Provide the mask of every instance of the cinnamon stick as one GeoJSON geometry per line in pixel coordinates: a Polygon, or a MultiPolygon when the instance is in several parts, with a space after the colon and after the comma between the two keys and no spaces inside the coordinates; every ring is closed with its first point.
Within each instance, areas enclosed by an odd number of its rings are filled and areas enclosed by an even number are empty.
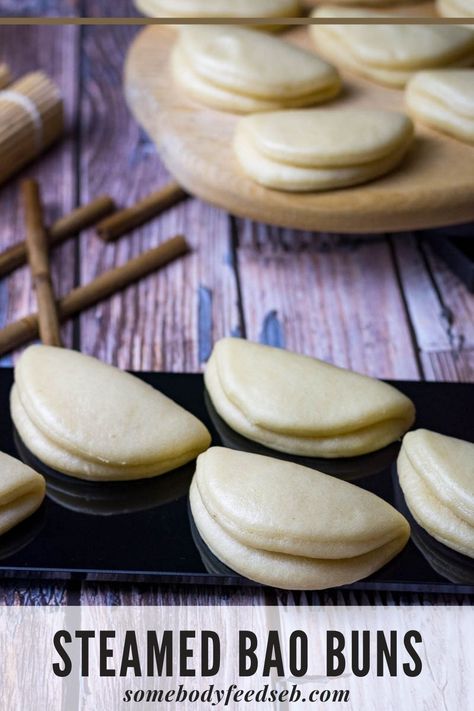
{"type": "Polygon", "coordinates": [[[1,63],[0,66],[0,89],[2,89],[7,86],[10,82],[11,81],[11,77],[9,68],[5,63],[1,63]]]}
{"type": "MultiPolygon", "coordinates": [[[[64,321],[116,293],[188,252],[189,246],[183,236],[177,236],[127,262],[122,266],[110,270],[99,276],[88,284],[74,289],[58,303],[58,311],[60,322],[64,321]]],[[[39,325],[38,314],[34,313],[8,325],[0,331],[0,356],[38,337],[39,325]]]]}
{"type": "MultiPolygon", "coordinates": [[[[97,198],[87,205],[77,208],[67,215],[61,218],[50,228],[48,236],[49,249],[60,244],[69,238],[96,224],[105,216],[116,210],[115,202],[108,196],[104,195],[97,198]]],[[[20,242],[0,253],[0,278],[7,275],[27,261],[26,242],[20,242]]]]}
{"type": "Polygon", "coordinates": [[[118,211],[98,224],[96,230],[98,235],[105,241],[112,241],[140,226],[161,214],[162,212],[186,198],[187,194],[178,183],[172,182],[164,188],[151,194],[131,207],[118,211]]]}
{"type": "Polygon", "coordinates": [[[41,340],[45,345],[62,347],[56,300],[51,276],[47,233],[44,221],[44,216],[39,184],[34,180],[25,180],[21,187],[25,211],[26,243],[28,258],[34,287],[36,294],[38,310],[39,332],[41,340]]]}

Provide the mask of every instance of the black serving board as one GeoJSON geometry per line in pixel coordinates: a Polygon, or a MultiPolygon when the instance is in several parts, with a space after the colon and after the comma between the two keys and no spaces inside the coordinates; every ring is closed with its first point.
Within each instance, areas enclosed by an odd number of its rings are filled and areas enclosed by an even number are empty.
{"type": "MultiPolygon", "coordinates": [[[[0,403],[2,418],[0,450],[23,459],[44,473],[47,479],[47,499],[36,514],[0,538],[0,573],[17,576],[76,579],[255,585],[224,566],[212,554],[200,538],[190,519],[187,494],[195,463],[157,479],[128,483],[89,483],[69,478],[41,467],[24,448],[14,433],[9,413],[9,393],[13,380],[12,369],[0,369],[0,403]]],[[[436,542],[411,520],[413,531],[412,539],[400,555],[376,574],[347,588],[357,590],[381,590],[419,592],[474,592],[474,561],[457,554],[436,542]]],[[[471,441],[473,433],[474,384],[396,382],[396,386],[414,400],[417,408],[417,427],[423,427],[471,441]]],[[[394,444],[380,452],[349,460],[306,459],[286,457],[348,480],[381,496],[407,515],[403,495],[398,487],[395,464],[400,444],[394,444]]],[[[280,456],[233,433],[220,419],[205,396],[202,375],[143,373],[137,376],[160,390],[201,419],[211,431],[214,444],[280,456]]]]}

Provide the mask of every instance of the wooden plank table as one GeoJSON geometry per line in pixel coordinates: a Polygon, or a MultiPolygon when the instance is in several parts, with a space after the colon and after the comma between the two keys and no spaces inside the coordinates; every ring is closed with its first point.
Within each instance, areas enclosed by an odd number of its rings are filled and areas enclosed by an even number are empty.
{"type": "MultiPolygon", "coordinates": [[[[55,250],[53,260],[54,278],[59,294],[175,234],[184,232],[194,248],[193,254],[86,313],[64,328],[64,343],[127,369],[200,371],[216,338],[232,334],[286,346],[374,376],[390,378],[466,381],[474,380],[474,299],[417,235],[386,235],[365,239],[279,230],[236,219],[208,205],[192,199],[170,210],[157,220],[115,244],[105,245],[91,232],[55,250]]],[[[137,27],[0,27],[0,59],[7,60],[16,76],[41,66],[60,83],[66,100],[69,130],[67,139],[23,174],[41,179],[50,220],[105,191],[127,205],[169,180],[153,147],[131,118],[122,96],[122,68],[125,52],[137,27]]],[[[125,586],[67,582],[63,584],[3,580],[0,589],[0,603],[85,603],[220,604],[374,602],[385,604],[447,600],[428,596],[354,595],[341,592],[316,595],[282,593],[251,588],[246,590],[171,586],[125,586]]],[[[28,270],[23,267],[0,284],[0,326],[33,310],[34,304],[28,270]]],[[[129,14],[129,0],[43,1],[41,11],[53,15],[79,14],[96,16],[129,14]]],[[[0,189],[0,249],[23,237],[17,180],[0,189]]],[[[18,14],[31,8],[31,3],[2,2],[2,13],[18,14]]]]}

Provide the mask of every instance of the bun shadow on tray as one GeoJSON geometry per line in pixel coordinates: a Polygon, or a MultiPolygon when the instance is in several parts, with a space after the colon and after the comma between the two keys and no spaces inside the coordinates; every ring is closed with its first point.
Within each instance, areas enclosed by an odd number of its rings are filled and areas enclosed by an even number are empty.
{"type": "Polygon", "coordinates": [[[474,585],[474,560],[444,545],[433,537],[417,523],[407,506],[403,492],[398,481],[398,476],[394,467],[393,476],[395,499],[395,503],[398,509],[409,521],[411,529],[411,540],[430,566],[440,575],[453,583],[463,585],[474,585]]]}
{"type": "Polygon", "coordinates": [[[289,461],[338,477],[347,481],[355,481],[380,473],[389,467],[397,458],[400,448],[400,442],[395,442],[378,451],[356,457],[334,459],[316,458],[292,455],[274,450],[244,437],[230,428],[217,412],[212,403],[210,396],[205,389],[204,394],[205,404],[210,418],[224,446],[233,449],[267,456],[282,460],[289,461]]]}
{"type": "Polygon", "coordinates": [[[44,476],[46,480],[46,496],[63,507],[78,512],[92,515],[109,516],[131,513],[157,508],[179,499],[187,494],[194,470],[194,461],[171,472],[151,478],[129,481],[104,482],[75,479],[49,467],[32,454],[22,441],[17,431],[13,430],[15,445],[22,460],[44,476]]]}

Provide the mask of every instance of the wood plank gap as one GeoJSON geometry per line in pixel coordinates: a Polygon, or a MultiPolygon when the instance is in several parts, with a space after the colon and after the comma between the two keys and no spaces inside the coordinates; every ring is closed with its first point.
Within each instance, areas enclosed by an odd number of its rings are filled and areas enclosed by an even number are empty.
{"type": "Polygon", "coordinates": [[[426,270],[432,283],[434,291],[440,304],[443,322],[443,326],[445,330],[448,341],[454,354],[458,354],[463,351],[464,337],[461,333],[457,339],[454,330],[455,316],[451,308],[447,305],[437,279],[434,272],[423,241],[419,233],[415,234],[416,245],[426,270]]]}
{"type": "Polygon", "coordinates": [[[232,264],[236,286],[237,298],[237,307],[238,313],[240,337],[247,339],[247,330],[243,297],[242,283],[240,270],[239,255],[239,229],[236,217],[229,215],[230,226],[231,246],[230,245],[232,264]]]}
{"type": "Polygon", "coordinates": [[[394,272],[402,301],[409,333],[413,348],[414,356],[421,380],[426,381],[426,374],[421,355],[421,351],[416,334],[416,331],[410,315],[410,311],[401,276],[400,267],[397,257],[392,235],[387,235],[387,239],[393,264],[394,272]]]}

